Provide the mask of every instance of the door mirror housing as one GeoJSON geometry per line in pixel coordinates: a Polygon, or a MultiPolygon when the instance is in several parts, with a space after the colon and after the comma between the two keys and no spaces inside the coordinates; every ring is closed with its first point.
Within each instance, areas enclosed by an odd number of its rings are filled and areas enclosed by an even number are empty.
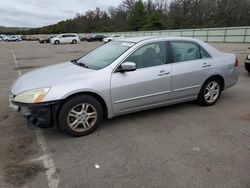
{"type": "Polygon", "coordinates": [[[117,71],[120,72],[124,72],[135,71],[136,69],[136,64],[133,62],[125,62],[121,64],[117,71]]]}

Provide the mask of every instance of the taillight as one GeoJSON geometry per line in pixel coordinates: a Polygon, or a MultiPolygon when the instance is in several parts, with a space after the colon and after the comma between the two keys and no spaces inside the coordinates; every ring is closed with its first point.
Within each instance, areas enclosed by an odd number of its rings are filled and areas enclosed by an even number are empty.
{"type": "Polygon", "coordinates": [[[237,57],[235,63],[234,67],[239,67],[240,63],[237,57]]]}

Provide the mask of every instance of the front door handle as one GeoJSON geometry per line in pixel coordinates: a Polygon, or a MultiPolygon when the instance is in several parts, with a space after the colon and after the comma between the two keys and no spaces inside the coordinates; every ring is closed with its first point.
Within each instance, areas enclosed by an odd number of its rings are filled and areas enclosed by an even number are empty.
{"type": "Polygon", "coordinates": [[[171,73],[169,71],[161,70],[158,74],[158,76],[169,75],[171,73]]]}
{"type": "Polygon", "coordinates": [[[202,68],[212,67],[211,66],[211,64],[205,63],[203,63],[202,68]]]}

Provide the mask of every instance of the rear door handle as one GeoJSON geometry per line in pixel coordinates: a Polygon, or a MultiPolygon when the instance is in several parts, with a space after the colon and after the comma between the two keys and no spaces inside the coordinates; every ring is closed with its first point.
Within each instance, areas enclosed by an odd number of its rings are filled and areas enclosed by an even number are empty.
{"type": "Polygon", "coordinates": [[[169,75],[171,73],[169,71],[161,70],[158,74],[158,76],[169,75]]]}

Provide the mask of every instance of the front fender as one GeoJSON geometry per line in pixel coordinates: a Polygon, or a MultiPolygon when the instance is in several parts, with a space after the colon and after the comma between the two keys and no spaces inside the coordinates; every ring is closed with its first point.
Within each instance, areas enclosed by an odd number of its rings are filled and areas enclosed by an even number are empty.
{"type": "Polygon", "coordinates": [[[69,97],[76,94],[81,93],[88,92],[93,93],[101,97],[106,104],[108,112],[108,117],[112,117],[112,107],[109,88],[110,87],[109,82],[110,79],[104,74],[102,74],[104,78],[100,79],[96,79],[96,81],[93,79],[85,79],[84,81],[80,80],[53,86],[52,87],[48,94],[43,98],[42,102],[47,102],[60,100],[64,100],[69,97]]]}

